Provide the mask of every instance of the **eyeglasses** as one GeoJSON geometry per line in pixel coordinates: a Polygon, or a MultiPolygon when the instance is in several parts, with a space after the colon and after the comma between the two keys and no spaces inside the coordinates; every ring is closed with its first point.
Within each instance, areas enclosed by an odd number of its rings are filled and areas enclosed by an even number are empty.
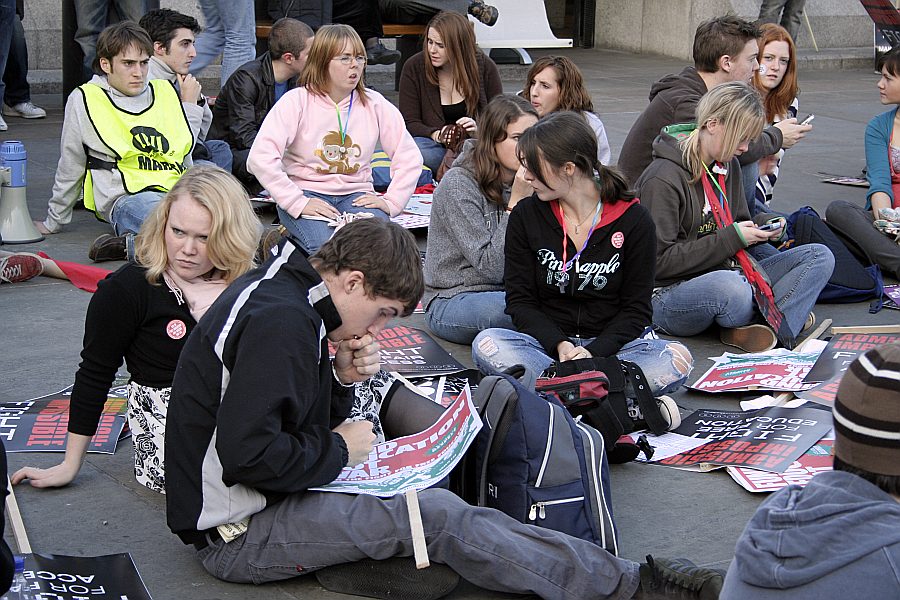
{"type": "Polygon", "coordinates": [[[352,56],[348,54],[344,54],[331,59],[339,61],[342,65],[349,66],[354,60],[358,66],[364,66],[367,62],[367,56],[352,56]]]}

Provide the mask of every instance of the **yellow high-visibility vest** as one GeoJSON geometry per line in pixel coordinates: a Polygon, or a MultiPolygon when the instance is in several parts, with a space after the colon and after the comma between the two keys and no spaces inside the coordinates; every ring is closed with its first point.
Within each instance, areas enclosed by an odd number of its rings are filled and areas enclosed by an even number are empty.
{"type": "MultiPolygon", "coordinates": [[[[163,80],[151,80],[149,84],[152,96],[150,107],[138,113],[133,113],[116,106],[108,92],[96,84],[88,83],[79,86],[84,98],[87,115],[98,136],[116,158],[115,166],[121,174],[125,190],[129,195],[147,191],[167,192],[185,171],[184,161],[193,147],[194,139],[178,93],[170,82],[163,80]]],[[[100,168],[89,158],[84,183],[84,206],[97,214],[90,168],[100,168]]]]}

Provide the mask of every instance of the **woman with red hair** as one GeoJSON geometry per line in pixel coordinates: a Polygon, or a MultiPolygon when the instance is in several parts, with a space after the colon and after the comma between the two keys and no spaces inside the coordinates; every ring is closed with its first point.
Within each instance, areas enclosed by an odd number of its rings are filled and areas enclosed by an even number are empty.
{"type": "MultiPolygon", "coordinates": [[[[797,80],[796,52],[795,45],[788,31],[779,25],[767,23],[760,26],[758,62],[760,66],[753,80],[754,86],[761,95],[766,113],[766,120],[769,125],[787,119],[797,117],[799,90],[797,80]]],[[[782,148],[778,153],[762,158],[759,162],[759,176],[756,187],[755,204],[753,198],[747,198],[753,214],[767,210],[779,172],[780,161],[785,152],[782,148]]]]}

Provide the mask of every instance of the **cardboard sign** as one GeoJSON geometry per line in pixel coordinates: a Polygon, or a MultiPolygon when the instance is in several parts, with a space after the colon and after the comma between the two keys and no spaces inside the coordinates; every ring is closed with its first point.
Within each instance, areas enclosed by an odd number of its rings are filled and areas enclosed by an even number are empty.
{"type": "Polygon", "coordinates": [[[744,467],[727,467],[727,471],[732,478],[745,489],[755,493],[776,491],[789,485],[797,485],[804,488],[816,473],[832,470],[833,456],[833,439],[824,439],[816,443],[795,461],[782,473],[772,473],[744,467]]]}
{"type": "Polygon", "coordinates": [[[803,381],[817,383],[834,379],[836,375],[843,373],[858,356],[873,348],[886,344],[900,342],[900,334],[864,333],[840,333],[833,336],[803,381]]]}
{"type": "MultiPolygon", "coordinates": [[[[399,373],[405,376],[423,377],[450,374],[465,370],[464,366],[457,361],[430,336],[420,329],[402,326],[395,326],[381,330],[377,338],[380,344],[381,368],[386,371],[399,373]]],[[[331,355],[334,356],[334,347],[330,345],[329,350],[331,355]]]]}
{"type": "Polygon", "coordinates": [[[716,363],[688,387],[695,390],[713,393],[746,391],[751,390],[796,391],[814,387],[812,383],[804,382],[805,377],[815,363],[824,344],[813,344],[809,350],[802,352],[794,352],[781,348],[767,352],[742,354],[727,353],[713,359],[716,363]]]}

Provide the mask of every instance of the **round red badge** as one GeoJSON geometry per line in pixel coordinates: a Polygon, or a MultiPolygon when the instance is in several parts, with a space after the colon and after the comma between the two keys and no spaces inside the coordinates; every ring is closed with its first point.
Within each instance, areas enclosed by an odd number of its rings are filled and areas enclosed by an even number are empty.
{"type": "Polygon", "coordinates": [[[622,247],[624,243],[624,234],[620,231],[618,231],[613,234],[611,238],[611,242],[614,247],[618,249],[622,247]]]}
{"type": "Polygon", "coordinates": [[[186,334],[187,328],[184,322],[175,318],[167,324],[166,331],[169,337],[176,340],[183,338],[186,334]]]}

